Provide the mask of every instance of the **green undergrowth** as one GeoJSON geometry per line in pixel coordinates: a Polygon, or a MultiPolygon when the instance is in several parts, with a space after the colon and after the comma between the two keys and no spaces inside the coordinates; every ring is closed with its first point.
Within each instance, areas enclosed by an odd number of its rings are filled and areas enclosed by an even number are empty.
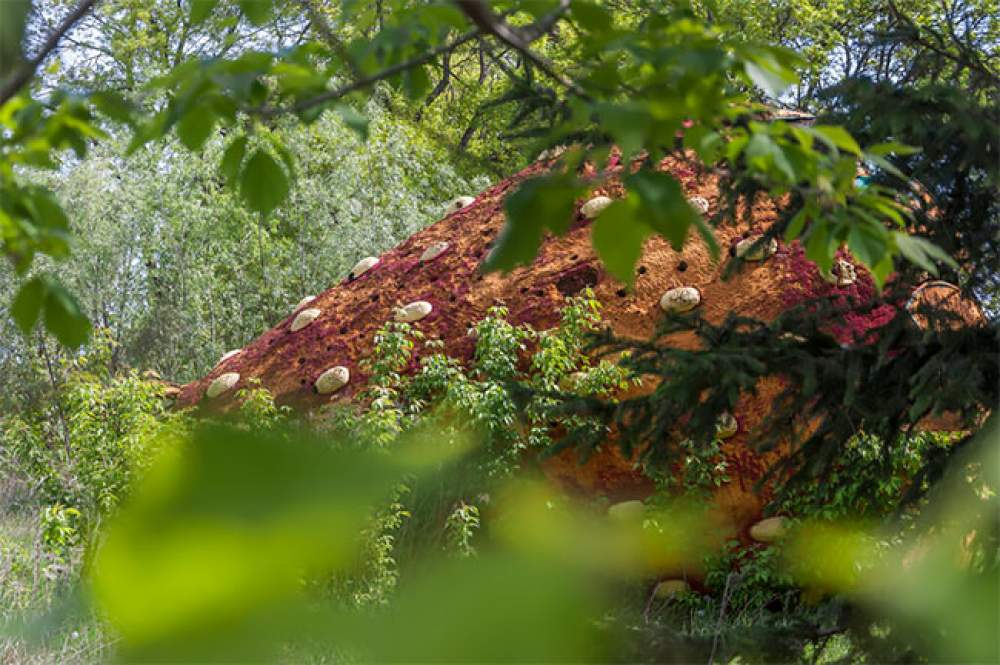
{"type": "MultiPolygon", "coordinates": [[[[242,391],[233,424],[250,434],[272,433],[292,441],[301,432],[317,433],[334,450],[392,457],[411,439],[429,439],[437,449],[458,451],[431,474],[409,473],[397,480],[386,497],[369,509],[349,565],[303,575],[300,584],[312,604],[353,612],[391,612],[401,584],[425,571],[428,551],[453,562],[478,560],[509,527],[497,516],[496,503],[512,482],[539,475],[538,461],[575,437],[607,438],[609,426],[598,417],[565,408],[581,397],[610,400],[637,381],[621,365],[588,356],[589,337],[603,326],[598,304],[589,290],[566,301],[558,326],[542,331],[507,321],[508,309],[498,304],[470,330],[476,349],[467,364],[448,356],[441,340],[429,339],[408,323],[389,323],[379,330],[363,369],[371,378],[355,403],[333,405],[303,418],[275,404],[269,392],[257,383],[242,391]]],[[[0,537],[3,559],[0,592],[6,620],[57,608],[88,576],[106,529],[155,462],[183,449],[199,423],[191,413],[168,409],[160,385],[130,371],[112,375],[102,370],[115,345],[100,336],[89,350],[53,373],[53,399],[35,411],[0,419],[0,448],[5,479],[0,537]]],[[[746,547],[733,540],[707,556],[693,590],[668,599],[655,597],[653,575],[616,583],[606,612],[593,620],[619,643],[628,661],[661,662],[713,654],[717,662],[789,661],[830,662],[864,653],[850,635],[838,594],[797,584],[782,545],[746,547]]],[[[830,483],[784,492],[770,510],[803,520],[865,519],[872,523],[894,514],[907,483],[926,455],[948,442],[944,436],[922,434],[884,460],[863,436],[857,438],[830,483]]],[[[49,626],[35,642],[9,638],[0,645],[19,662],[93,662],[113,654],[118,637],[111,627],[87,612],[49,626]]],[[[647,503],[652,509],[682,495],[705,503],[713,490],[732,481],[718,441],[683,443],[684,456],[663,469],[647,469],[659,490],[647,503]]],[[[352,658],[328,646],[292,640],[284,656],[291,661],[340,662],[352,658]]],[[[898,535],[914,520],[916,507],[896,517],[898,535]]],[[[607,500],[593,496],[589,510],[602,512],[607,500]]],[[[887,535],[878,545],[887,548],[894,538],[887,535]]],[[[663,529],[653,519],[644,528],[663,529]]]]}

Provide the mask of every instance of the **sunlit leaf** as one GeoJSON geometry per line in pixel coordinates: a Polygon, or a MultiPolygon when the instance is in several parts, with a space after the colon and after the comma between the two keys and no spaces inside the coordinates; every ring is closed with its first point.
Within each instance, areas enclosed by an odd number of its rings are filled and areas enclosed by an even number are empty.
{"type": "Polygon", "coordinates": [[[797,77],[794,72],[779,62],[770,54],[761,54],[754,57],[748,58],[744,65],[746,73],[755,84],[773,97],[778,97],[789,86],[797,82],[797,77]]]}
{"type": "Polygon", "coordinates": [[[858,155],[862,155],[862,150],[855,140],[843,127],[832,125],[814,125],[811,129],[818,136],[836,147],[858,155]]]}
{"type": "Polygon", "coordinates": [[[903,156],[917,154],[921,152],[920,147],[911,146],[895,142],[885,142],[866,147],[866,153],[883,157],[892,154],[903,156]]]}

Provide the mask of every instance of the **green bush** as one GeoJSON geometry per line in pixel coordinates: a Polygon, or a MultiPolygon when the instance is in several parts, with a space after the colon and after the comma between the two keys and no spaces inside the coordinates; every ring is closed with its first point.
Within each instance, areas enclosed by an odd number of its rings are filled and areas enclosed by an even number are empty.
{"type": "MultiPolygon", "coordinates": [[[[98,336],[89,350],[62,366],[49,402],[32,411],[0,419],[0,447],[6,451],[4,473],[25,488],[27,498],[48,505],[46,525],[52,526],[73,513],[79,536],[85,539],[102,519],[113,512],[154,457],[158,446],[184,429],[185,416],[167,413],[161,385],[144,379],[131,369],[113,376],[98,368],[105,368],[112,346],[106,337],[98,336]]],[[[58,538],[50,542],[57,549],[64,544],[58,538]]]]}

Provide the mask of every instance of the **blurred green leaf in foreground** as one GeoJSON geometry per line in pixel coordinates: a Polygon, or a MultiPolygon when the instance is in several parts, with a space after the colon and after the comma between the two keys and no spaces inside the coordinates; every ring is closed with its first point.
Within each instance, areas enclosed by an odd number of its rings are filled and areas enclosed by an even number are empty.
{"type": "Polygon", "coordinates": [[[122,638],[119,656],[125,661],[268,660],[306,644],[329,653],[351,653],[367,661],[548,662],[609,656],[617,640],[597,625],[611,582],[638,579],[663,566],[677,567],[704,557],[710,538],[689,542],[680,535],[700,519],[700,512],[683,505],[659,522],[673,527],[650,528],[649,519],[620,523],[577,506],[532,482],[511,486],[499,502],[495,543],[471,559],[448,559],[439,551],[428,552],[388,606],[376,611],[353,611],[309,597],[303,583],[309,576],[346,568],[356,553],[365,519],[403,477],[441,472],[448,460],[464,452],[459,447],[448,450],[426,437],[404,442],[390,455],[332,449],[328,443],[295,434],[264,435],[216,425],[200,428],[186,444],[165,454],[112,526],[96,557],[92,589],[96,603],[122,638]]]}
{"type": "Polygon", "coordinates": [[[1000,642],[997,637],[1000,624],[1000,578],[998,572],[1000,533],[1000,422],[994,414],[972,443],[954,457],[942,481],[935,488],[926,507],[901,539],[887,533],[867,531],[844,524],[816,523],[803,525],[791,540],[785,553],[789,568],[804,587],[823,593],[839,593],[856,602],[859,606],[886,618],[886,622],[934,662],[1000,663],[1000,642]]]}

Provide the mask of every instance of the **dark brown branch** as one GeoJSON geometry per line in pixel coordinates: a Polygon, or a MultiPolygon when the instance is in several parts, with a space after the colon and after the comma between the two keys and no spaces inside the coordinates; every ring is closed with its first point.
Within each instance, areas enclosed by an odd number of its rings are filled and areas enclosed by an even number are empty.
{"type": "Polygon", "coordinates": [[[479,115],[477,114],[473,116],[473,117],[469,125],[461,137],[458,145],[459,149],[463,151],[467,150],[469,142],[470,142],[474,133],[478,126],[479,115]]]}
{"type": "Polygon", "coordinates": [[[430,107],[433,103],[447,88],[451,78],[451,59],[452,51],[447,51],[442,58],[442,74],[439,82],[429,94],[424,102],[423,106],[417,111],[415,118],[419,123],[425,110],[430,107]]]}
{"type": "Polygon", "coordinates": [[[0,107],[4,104],[21,90],[34,76],[38,68],[42,63],[58,46],[62,39],[69,30],[90,11],[99,0],[82,0],[78,6],[71,12],[49,36],[35,57],[21,65],[0,88],[0,107]]]}
{"type": "Polygon", "coordinates": [[[559,5],[551,12],[534,23],[518,30],[523,41],[530,44],[545,35],[549,33],[561,17],[570,8],[570,0],[560,0],[559,5]]]}
{"type": "MultiPolygon", "coordinates": [[[[358,79],[348,84],[321,94],[298,103],[289,110],[296,112],[301,112],[321,104],[341,98],[353,92],[367,88],[381,81],[412,68],[427,63],[436,57],[478,37],[482,33],[478,28],[465,33],[453,41],[415,57],[382,70],[375,74],[358,79]]],[[[290,109],[259,109],[256,111],[264,116],[272,116],[290,109]]]]}
{"type": "Polygon", "coordinates": [[[555,69],[554,64],[530,49],[530,43],[548,31],[569,6],[568,0],[561,0],[559,7],[551,13],[536,23],[522,29],[512,27],[492,10],[484,0],[456,0],[456,3],[475,25],[485,33],[493,35],[519,52],[538,69],[580,98],[589,99],[589,95],[576,83],[555,69]],[[537,25],[548,26],[542,31],[535,29],[537,25]]]}

